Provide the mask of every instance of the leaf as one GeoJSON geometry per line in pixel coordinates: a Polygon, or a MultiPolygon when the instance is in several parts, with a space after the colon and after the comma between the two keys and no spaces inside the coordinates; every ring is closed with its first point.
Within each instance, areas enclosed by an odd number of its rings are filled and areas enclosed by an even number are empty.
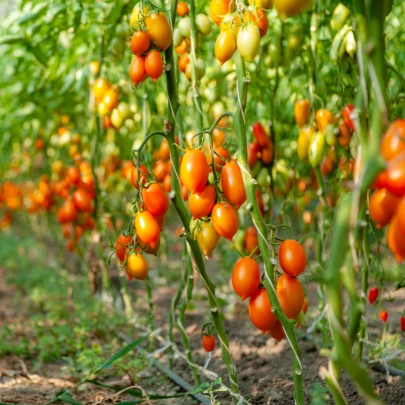
{"type": "Polygon", "coordinates": [[[60,395],[58,399],[66,403],[73,405],[86,405],[73,399],[70,394],[66,393],[64,393],[60,395]]]}
{"type": "Polygon", "coordinates": [[[55,4],[54,4],[49,8],[47,17],[53,19],[58,15],[67,9],[66,5],[59,3],[55,4]]]}
{"type": "Polygon", "coordinates": [[[0,37],[0,45],[8,44],[8,45],[25,41],[25,36],[21,34],[17,34],[13,35],[6,35],[2,37],[0,37]]]}

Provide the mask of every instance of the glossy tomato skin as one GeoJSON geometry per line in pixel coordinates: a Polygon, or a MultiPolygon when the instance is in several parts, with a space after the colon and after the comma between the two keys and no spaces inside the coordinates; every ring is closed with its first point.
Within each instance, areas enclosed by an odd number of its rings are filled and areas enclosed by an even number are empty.
{"type": "Polygon", "coordinates": [[[234,266],[232,274],[232,283],[235,293],[238,294],[243,301],[250,297],[257,292],[259,287],[260,281],[260,270],[258,265],[256,261],[248,257],[244,257],[239,259],[234,266]]]}
{"type": "Polygon", "coordinates": [[[296,124],[301,128],[306,125],[308,124],[310,116],[310,103],[308,99],[297,100],[294,106],[294,113],[296,124]]]}
{"type": "Polygon", "coordinates": [[[379,293],[379,289],[377,287],[373,287],[369,289],[368,298],[370,304],[375,304],[373,303],[377,300],[379,293]]]}
{"type": "Polygon", "coordinates": [[[142,189],[142,197],[146,210],[150,212],[153,216],[157,217],[158,216],[163,215],[167,212],[169,205],[169,199],[165,191],[160,184],[154,183],[142,189]]]}
{"type": "Polygon", "coordinates": [[[383,157],[386,161],[390,162],[405,152],[405,119],[401,119],[394,122],[389,128],[385,134],[382,140],[381,145],[381,153],[383,157]]]}
{"type": "Polygon", "coordinates": [[[209,169],[207,161],[205,155],[202,151],[197,149],[193,149],[186,152],[182,160],[180,168],[180,179],[190,192],[194,194],[203,191],[205,187],[208,180],[209,173],[209,169]]]}
{"type": "Polygon", "coordinates": [[[246,201],[246,192],[243,181],[241,170],[237,163],[235,161],[231,161],[224,166],[221,172],[221,180],[222,188],[225,198],[237,208],[235,209],[239,209],[242,204],[246,201]]]}
{"type": "Polygon", "coordinates": [[[234,32],[230,30],[222,32],[218,35],[215,45],[215,55],[217,59],[220,63],[222,65],[226,62],[231,59],[233,55],[236,50],[236,38],[234,32]]]}
{"type": "Polygon", "coordinates": [[[212,224],[217,233],[221,236],[231,241],[233,237],[236,233],[238,229],[239,223],[238,216],[234,208],[229,203],[225,203],[221,202],[216,204],[213,209],[211,216],[212,220],[212,224]]]}
{"type": "Polygon", "coordinates": [[[255,327],[262,331],[263,334],[276,324],[277,319],[272,310],[271,304],[268,298],[266,289],[260,289],[250,297],[249,306],[248,306],[250,318],[255,327]]]}
{"type": "Polygon", "coordinates": [[[405,258],[405,233],[401,232],[398,223],[398,216],[394,216],[390,223],[388,227],[387,236],[387,242],[388,246],[392,252],[395,256],[395,257],[398,262],[402,262],[405,258]]]}
{"type": "Polygon", "coordinates": [[[138,237],[144,242],[153,248],[155,248],[159,239],[160,235],[160,227],[158,223],[151,213],[147,211],[142,211],[137,214],[135,218],[135,227],[138,237]]]}
{"type": "Polygon", "coordinates": [[[145,62],[145,70],[148,75],[156,82],[158,78],[162,75],[164,68],[163,64],[163,60],[160,53],[156,50],[152,50],[146,55],[145,62]]]}
{"type": "Polygon", "coordinates": [[[136,85],[143,82],[147,77],[147,73],[145,67],[145,58],[144,56],[134,55],[131,62],[130,66],[129,75],[130,79],[134,85],[136,85]]]}
{"type": "Polygon", "coordinates": [[[191,194],[188,199],[188,203],[190,211],[194,220],[203,217],[208,216],[211,212],[215,204],[216,196],[215,187],[209,184],[203,189],[203,191],[199,193],[191,194]]]}
{"type": "Polygon", "coordinates": [[[203,252],[204,256],[209,256],[211,252],[215,249],[219,242],[220,237],[210,222],[203,222],[199,227],[196,234],[196,238],[198,243],[200,247],[203,252]]]}
{"type": "Polygon", "coordinates": [[[270,137],[268,136],[264,128],[261,123],[257,122],[252,125],[252,128],[253,134],[256,139],[258,144],[263,148],[268,146],[268,145],[271,141],[270,137]]]}
{"type": "Polygon", "coordinates": [[[166,161],[170,160],[170,149],[169,144],[166,138],[164,138],[159,148],[159,154],[161,160],[166,161]]]}
{"type": "Polygon", "coordinates": [[[232,13],[234,9],[234,1],[230,0],[211,0],[209,11],[210,16],[212,20],[217,26],[222,22],[223,18],[223,16],[229,13],[232,13]]]}
{"type": "Polygon", "coordinates": [[[212,352],[215,348],[216,341],[215,340],[215,336],[212,334],[208,335],[203,335],[202,340],[202,345],[205,351],[209,353],[210,352],[212,352]]]}
{"type": "Polygon", "coordinates": [[[385,226],[390,222],[396,211],[401,198],[391,193],[385,188],[381,188],[373,193],[370,199],[369,205],[369,209],[370,215],[376,224],[377,228],[381,228],[385,226]]]}
{"type": "Polygon", "coordinates": [[[267,331],[270,336],[276,340],[280,342],[282,340],[286,337],[284,330],[280,321],[277,319],[276,323],[270,328],[267,331]]]}
{"type": "Polygon", "coordinates": [[[140,55],[144,54],[149,50],[150,46],[150,38],[146,31],[138,30],[139,31],[135,31],[130,43],[130,48],[133,54],[138,55],[140,55]]]}
{"type": "Polygon", "coordinates": [[[251,226],[246,229],[245,237],[244,242],[244,247],[247,253],[250,254],[255,250],[256,255],[257,254],[261,251],[258,247],[258,237],[257,230],[255,226],[251,226]]]}
{"type": "Polygon", "coordinates": [[[132,253],[127,256],[126,270],[129,275],[135,279],[144,281],[148,274],[149,269],[148,264],[144,257],[141,253],[132,253]]]}
{"type": "Polygon", "coordinates": [[[243,58],[249,62],[252,62],[258,53],[260,48],[260,31],[257,25],[253,24],[248,24],[240,29],[237,36],[237,48],[243,58]]]}
{"type": "Polygon", "coordinates": [[[279,252],[279,257],[280,265],[284,272],[288,275],[293,277],[297,277],[305,271],[307,259],[305,251],[301,245],[297,241],[293,240],[286,240],[280,245],[279,252]]]}
{"type": "Polygon", "coordinates": [[[291,277],[287,275],[283,275],[278,278],[277,284],[277,294],[282,308],[284,312],[289,319],[294,319],[298,316],[302,309],[304,302],[304,292],[301,284],[297,278],[291,277]]]}
{"type": "Polygon", "coordinates": [[[161,51],[166,51],[172,41],[173,35],[172,29],[165,15],[161,12],[152,12],[145,20],[146,29],[151,41],[155,43],[161,51]]]}

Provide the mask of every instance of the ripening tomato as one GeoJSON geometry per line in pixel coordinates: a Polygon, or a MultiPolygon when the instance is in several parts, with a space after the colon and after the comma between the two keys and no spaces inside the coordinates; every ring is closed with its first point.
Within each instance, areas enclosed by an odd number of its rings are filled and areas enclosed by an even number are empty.
{"type": "MultiPolygon", "coordinates": [[[[134,166],[131,171],[131,182],[133,186],[137,189],[139,189],[138,180],[138,171],[136,167],[137,166],[134,166]]],[[[142,164],[141,164],[139,168],[141,174],[141,178],[142,184],[146,184],[148,175],[148,170],[146,166],[142,164]]]]}
{"type": "Polygon", "coordinates": [[[143,82],[147,77],[147,73],[145,67],[145,57],[136,55],[133,55],[130,67],[129,74],[130,79],[134,85],[136,85],[143,82]]]}
{"type": "Polygon", "coordinates": [[[143,2],[138,2],[134,7],[130,17],[130,27],[134,30],[140,30],[141,28],[140,23],[139,25],[140,20],[144,19],[147,15],[150,10],[150,5],[143,2]],[[143,3],[144,7],[142,8],[143,3]]]}
{"type": "Polygon", "coordinates": [[[351,139],[352,135],[349,128],[343,119],[340,119],[338,125],[339,133],[337,138],[340,145],[345,148],[348,149],[351,139]]]}
{"type": "Polygon", "coordinates": [[[280,246],[278,254],[279,254],[279,259],[280,265],[283,271],[288,275],[293,277],[297,277],[305,271],[307,259],[305,251],[301,245],[297,241],[293,240],[285,240],[280,246]]]}
{"type": "Polygon", "coordinates": [[[111,111],[118,106],[118,101],[119,97],[117,91],[111,88],[112,89],[107,90],[107,91],[104,95],[103,99],[102,100],[104,104],[108,111],[111,111]]]}
{"type": "Polygon", "coordinates": [[[222,32],[230,30],[234,32],[236,36],[242,24],[242,21],[238,14],[227,14],[223,19],[220,24],[220,32],[222,32]]]}
{"type": "Polygon", "coordinates": [[[238,216],[234,208],[228,203],[222,202],[216,204],[213,209],[211,216],[212,220],[212,224],[217,233],[221,236],[231,241],[233,237],[236,233],[238,229],[239,223],[238,216]]]}
{"type": "Polygon", "coordinates": [[[239,259],[234,266],[232,274],[232,283],[235,293],[239,295],[243,301],[250,297],[258,291],[260,282],[260,270],[258,265],[256,261],[249,257],[244,257],[239,259]]]}
{"type": "Polygon", "coordinates": [[[142,211],[137,214],[135,218],[135,227],[138,237],[144,242],[153,248],[155,248],[159,239],[160,235],[160,227],[157,221],[150,212],[146,211],[142,211]]]}
{"type": "Polygon", "coordinates": [[[250,254],[255,250],[256,254],[260,252],[258,241],[258,239],[257,230],[255,226],[251,226],[246,229],[244,243],[244,247],[247,253],[250,254]]]}
{"type": "Polygon", "coordinates": [[[162,51],[166,51],[172,41],[173,33],[172,29],[164,13],[160,12],[152,12],[145,20],[146,29],[148,34],[150,38],[158,47],[162,51]]]}
{"type": "Polygon", "coordinates": [[[314,133],[314,128],[311,126],[306,126],[302,128],[301,128],[299,132],[298,142],[297,147],[297,153],[300,160],[305,160],[308,156],[308,152],[311,141],[311,139],[314,133]]]}
{"type": "Polygon", "coordinates": [[[249,62],[252,62],[258,53],[260,46],[260,31],[257,25],[253,24],[247,24],[240,29],[237,36],[237,48],[243,58],[249,62]]]}
{"type": "Polygon", "coordinates": [[[246,201],[246,192],[243,181],[241,170],[237,163],[235,161],[231,161],[222,168],[221,174],[221,181],[223,193],[226,199],[236,207],[238,210],[242,204],[246,201]]]}
{"type": "Polygon", "coordinates": [[[250,22],[256,25],[259,29],[260,33],[260,37],[262,37],[267,33],[269,25],[267,17],[264,11],[260,8],[256,8],[255,11],[249,12],[245,12],[243,17],[245,22],[250,22]]]}
{"type": "Polygon", "coordinates": [[[388,224],[392,218],[394,216],[401,198],[391,193],[385,188],[381,188],[373,193],[370,199],[369,205],[369,209],[370,215],[376,224],[377,228],[381,228],[388,224]]]}
{"type": "Polygon", "coordinates": [[[322,134],[326,134],[326,129],[328,125],[332,122],[332,114],[329,110],[323,109],[319,109],[318,111],[317,109],[315,116],[318,129],[322,134]]]}
{"type": "Polygon", "coordinates": [[[325,152],[325,135],[321,132],[318,131],[311,136],[308,152],[308,159],[311,166],[315,168],[319,166],[323,159],[325,152]]]}
{"type": "Polygon", "coordinates": [[[398,225],[399,230],[404,234],[405,234],[405,197],[403,197],[397,206],[396,213],[398,225]]]}
{"type": "Polygon", "coordinates": [[[68,223],[73,222],[76,220],[77,216],[77,211],[75,205],[72,200],[66,200],[63,204],[58,211],[57,217],[59,222],[62,223],[68,223]]]}
{"type": "Polygon", "coordinates": [[[77,210],[80,211],[87,212],[91,212],[93,211],[92,200],[90,195],[86,189],[82,188],[79,188],[73,192],[73,201],[77,210]]]}
{"type": "Polygon", "coordinates": [[[257,7],[265,10],[269,10],[273,5],[273,0],[248,0],[248,1],[250,5],[254,4],[257,7]]]}
{"type": "Polygon", "coordinates": [[[272,307],[268,297],[266,289],[260,289],[253,294],[250,298],[248,309],[250,318],[252,322],[255,327],[262,331],[263,334],[276,324],[277,319],[272,311],[272,307]]]}
{"type": "Polygon", "coordinates": [[[389,162],[393,160],[397,157],[405,152],[405,119],[401,119],[396,121],[389,127],[387,131],[383,137],[381,144],[381,153],[384,159],[389,162]]]}
{"type": "Polygon", "coordinates": [[[202,222],[197,229],[195,236],[200,247],[203,252],[204,256],[209,256],[211,252],[215,249],[219,242],[220,237],[210,222],[202,222]]]}
{"type": "Polygon", "coordinates": [[[180,17],[184,17],[184,16],[189,14],[190,10],[188,6],[185,2],[179,1],[177,5],[177,13],[180,17]]]}
{"type": "MultiPolygon", "coordinates": [[[[160,248],[160,239],[158,239],[158,240],[155,247],[153,248],[144,242],[138,237],[137,236],[136,240],[138,248],[143,252],[141,253],[146,253],[155,256],[157,256],[160,248]]],[[[162,218],[160,217],[155,218],[158,220],[158,218],[162,218]]],[[[166,216],[162,216],[163,218],[166,216]]]]}
{"type": "Polygon", "coordinates": [[[209,13],[212,20],[217,26],[222,22],[224,16],[234,11],[235,2],[232,0],[211,0],[210,4],[209,13]]]}
{"type": "Polygon", "coordinates": [[[387,242],[388,246],[392,252],[395,256],[398,262],[402,262],[405,258],[405,233],[401,232],[398,223],[398,216],[394,216],[390,223],[388,227],[387,236],[387,242]]]}
{"type": "Polygon", "coordinates": [[[303,9],[311,6],[311,0],[273,0],[273,4],[277,11],[281,20],[285,20],[285,19],[296,15],[300,13],[303,9]]]}
{"type": "Polygon", "coordinates": [[[388,312],[385,310],[381,310],[379,314],[379,316],[382,322],[385,323],[387,322],[388,318],[388,312]]]}
{"type": "Polygon", "coordinates": [[[384,187],[393,194],[401,197],[405,195],[405,155],[403,158],[397,159],[391,163],[388,167],[384,176],[383,187],[384,187]]]}
{"type": "Polygon", "coordinates": [[[166,174],[164,178],[162,184],[164,189],[168,194],[171,190],[172,184],[172,178],[170,174],[166,174]]]}
{"type": "Polygon", "coordinates": [[[286,337],[285,332],[281,323],[278,319],[277,319],[276,323],[270,328],[267,331],[270,336],[276,340],[280,342],[282,340],[286,337]]]}
{"type": "Polygon", "coordinates": [[[139,31],[135,31],[130,43],[130,48],[133,54],[140,56],[148,51],[150,47],[150,38],[146,31],[138,30],[139,31]]]}
{"type": "Polygon", "coordinates": [[[208,335],[203,335],[202,340],[202,345],[203,347],[206,352],[212,352],[215,348],[216,341],[215,340],[215,336],[212,334],[208,335]]]}
{"type": "Polygon", "coordinates": [[[151,50],[147,55],[145,59],[145,69],[147,74],[156,82],[158,78],[162,75],[164,69],[163,62],[161,55],[158,51],[154,50],[151,50]]]}
{"type": "Polygon", "coordinates": [[[66,172],[66,177],[70,184],[77,185],[79,185],[78,184],[80,180],[80,172],[78,168],[74,166],[72,166],[68,168],[66,172]]]}
{"type": "Polygon", "coordinates": [[[273,145],[271,142],[267,147],[263,148],[261,152],[261,157],[262,163],[265,165],[270,165],[273,159],[273,145]]]}
{"type": "Polygon", "coordinates": [[[192,215],[193,219],[197,219],[203,217],[208,216],[211,212],[215,204],[216,196],[215,187],[211,185],[207,185],[203,191],[199,193],[191,194],[188,200],[189,209],[192,215]]]}
{"type": "Polygon", "coordinates": [[[145,208],[148,211],[155,217],[163,215],[167,212],[169,205],[169,199],[166,192],[159,183],[154,183],[146,187],[142,188],[142,197],[145,208]]]}
{"type": "Polygon", "coordinates": [[[207,15],[201,13],[196,15],[195,20],[196,25],[199,33],[206,36],[210,34],[211,32],[211,24],[209,19],[207,15]]]}
{"type": "Polygon", "coordinates": [[[189,56],[185,54],[183,54],[180,58],[178,63],[180,71],[185,72],[187,66],[190,62],[189,56]]]}
{"type": "Polygon", "coordinates": [[[180,168],[180,178],[181,182],[185,185],[190,192],[194,194],[198,192],[202,192],[206,185],[208,179],[209,173],[209,169],[207,161],[204,152],[198,149],[193,149],[187,151],[183,157],[180,168]]]}
{"type": "Polygon", "coordinates": [[[141,253],[137,253],[133,252],[127,256],[126,265],[125,269],[129,276],[138,280],[144,281],[148,275],[149,269],[148,264],[144,257],[141,253]]]}
{"type": "Polygon", "coordinates": [[[352,104],[347,104],[342,110],[342,114],[345,122],[348,127],[353,131],[355,131],[355,127],[352,118],[353,111],[355,110],[355,106],[352,104]]]}
{"type": "Polygon", "coordinates": [[[236,50],[236,38],[234,32],[230,30],[222,32],[218,35],[215,45],[215,56],[222,66],[226,62],[231,59],[233,55],[236,50]]]}
{"type": "Polygon", "coordinates": [[[107,81],[107,80],[102,77],[99,77],[95,82],[93,86],[93,93],[96,100],[99,101],[101,100],[107,91],[110,87],[110,85],[107,81]]]}
{"type": "Polygon", "coordinates": [[[368,298],[370,304],[375,304],[373,303],[377,300],[379,293],[379,289],[377,287],[373,287],[369,289],[368,298]]]}
{"type": "Polygon", "coordinates": [[[76,241],[73,239],[71,239],[66,242],[66,249],[70,252],[72,252],[74,249],[76,245],[76,241]]]}
{"type": "Polygon", "coordinates": [[[304,292],[302,286],[300,282],[297,278],[291,277],[285,274],[285,275],[280,276],[277,282],[277,293],[280,303],[281,307],[286,315],[290,319],[295,319],[301,311],[303,306],[304,300],[304,292]]]}
{"type": "Polygon", "coordinates": [[[296,124],[301,128],[306,125],[308,124],[310,116],[311,109],[309,100],[307,99],[303,99],[301,100],[297,100],[294,106],[294,113],[296,124]]]}

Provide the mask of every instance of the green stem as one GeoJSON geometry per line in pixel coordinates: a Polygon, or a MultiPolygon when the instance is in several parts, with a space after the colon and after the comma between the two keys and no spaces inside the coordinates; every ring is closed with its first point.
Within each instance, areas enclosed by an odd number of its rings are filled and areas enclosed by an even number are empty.
{"type": "MultiPolygon", "coordinates": [[[[148,310],[147,315],[149,327],[150,331],[153,331],[155,328],[154,324],[153,309],[154,308],[153,301],[153,297],[152,290],[153,290],[151,281],[149,277],[147,277],[145,281],[146,290],[147,292],[148,310]]],[[[155,338],[152,334],[149,341],[150,343],[150,350],[154,351],[155,345],[155,338]]]]}

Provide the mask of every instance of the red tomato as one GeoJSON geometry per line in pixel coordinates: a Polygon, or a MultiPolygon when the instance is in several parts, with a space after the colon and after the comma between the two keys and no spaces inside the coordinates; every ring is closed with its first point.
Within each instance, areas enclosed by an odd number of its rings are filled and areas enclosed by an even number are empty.
{"type": "Polygon", "coordinates": [[[241,170],[237,163],[235,161],[231,161],[223,167],[221,174],[221,181],[224,197],[238,209],[246,200],[246,193],[243,181],[241,170]]]}
{"type": "Polygon", "coordinates": [[[370,199],[369,205],[369,209],[370,215],[376,224],[377,228],[382,228],[390,222],[396,211],[400,201],[400,198],[395,195],[391,193],[385,188],[381,188],[373,193],[370,199]]]}
{"type": "Polygon", "coordinates": [[[263,127],[261,123],[256,123],[252,125],[253,134],[256,139],[258,144],[262,147],[266,147],[271,141],[270,137],[268,136],[263,127]]]}
{"type": "Polygon", "coordinates": [[[254,166],[258,159],[258,153],[260,152],[261,148],[261,147],[258,143],[254,143],[250,142],[248,146],[248,164],[251,169],[254,166]]]}
{"type": "MultiPolygon", "coordinates": [[[[131,182],[133,186],[137,189],[139,189],[138,180],[138,171],[136,167],[134,166],[131,171],[131,182]]],[[[146,184],[148,175],[148,170],[146,166],[142,164],[139,168],[141,174],[141,178],[142,184],[146,184]]]]}
{"type": "Polygon", "coordinates": [[[70,200],[66,200],[59,210],[57,215],[59,223],[68,223],[73,222],[76,220],[77,216],[77,211],[73,201],[70,200]]]}
{"type": "Polygon", "coordinates": [[[73,194],[73,201],[77,210],[80,211],[87,212],[91,212],[93,211],[92,200],[90,194],[84,188],[80,188],[76,190],[75,190],[73,194]]]}
{"type": "Polygon", "coordinates": [[[353,104],[349,104],[345,106],[342,111],[343,117],[346,124],[351,130],[355,131],[355,127],[353,121],[351,117],[352,114],[355,109],[355,107],[353,104]]]}
{"type": "Polygon", "coordinates": [[[405,233],[405,197],[403,197],[397,206],[396,212],[397,216],[398,226],[400,230],[404,235],[405,233]]]}
{"type": "Polygon", "coordinates": [[[182,183],[186,186],[188,190],[192,193],[202,192],[204,189],[208,180],[209,172],[207,161],[205,155],[203,151],[196,149],[188,150],[183,157],[180,168],[180,179],[182,183]]]}
{"type": "Polygon", "coordinates": [[[134,85],[136,85],[143,82],[147,77],[147,73],[145,67],[145,57],[136,55],[134,55],[132,59],[130,67],[129,74],[130,79],[134,85]]]}
{"type": "Polygon", "coordinates": [[[371,304],[372,304],[377,300],[379,293],[379,289],[375,287],[371,287],[368,294],[368,299],[370,303],[371,304]]]}
{"type": "Polygon", "coordinates": [[[158,51],[154,50],[151,50],[147,55],[145,59],[145,69],[147,74],[156,82],[158,78],[162,75],[164,69],[163,62],[161,55],[158,51]]]}
{"type": "Polygon", "coordinates": [[[159,148],[159,154],[160,158],[164,161],[168,161],[170,158],[170,149],[169,144],[166,138],[164,138],[159,148]]]}
{"type": "Polygon", "coordinates": [[[301,284],[297,278],[291,277],[287,275],[283,275],[278,278],[277,284],[277,294],[282,308],[284,312],[289,319],[294,319],[298,316],[301,311],[303,307],[304,301],[304,292],[301,284]]]}
{"type": "Polygon", "coordinates": [[[381,144],[381,153],[384,159],[390,162],[405,152],[405,119],[401,119],[394,122],[389,128],[383,138],[381,144]]]}
{"type": "Polygon", "coordinates": [[[257,202],[262,216],[264,216],[265,210],[264,204],[262,199],[262,195],[261,194],[260,189],[256,189],[256,191],[255,193],[257,202]]]}
{"type": "Polygon", "coordinates": [[[234,208],[228,203],[221,202],[216,204],[213,208],[211,216],[212,220],[212,224],[216,232],[221,236],[231,241],[233,237],[236,233],[238,229],[239,223],[238,216],[234,208]]]}
{"type": "Polygon", "coordinates": [[[158,216],[163,215],[167,212],[169,205],[169,199],[165,191],[160,184],[154,183],[142,189],[142,197],[146,210],[150,212],[153,216],[157,217],[158,216]]]}
{"type": "Polygon", "coordinates": [[[139,56],[145,53],[149,50],[150,46],[150,38],[146,31],[138,30],[139,31],[135,31],[130,43],[130,48],[133,53],[134,54],[139,56]]]}
{"type": "Polygon", "coordinates": [[[388,312],[385,310],[381,310],[379,314],[379,316],[382,322],[385,323],[387,322],[388,318],[388,312]]]}
{"type": "Polygon", "coordinates": [[[251,296],[256,293],[259,287],[260,281],[260,270],[258,265],[256,261],[248,257],[243,257],[237,261],[233,269],[232,276],[232,283],[235,293],[239,295],[243,301],[251,296]]]}
{"type": "Polygon", "coordinates": [[[293,240],[286,240],[280,245],[279,252],[279,259],[280,265],[283,270],[286,274],[290,276],[295,277],[299,276],[305,270],[306,266],[307,259],[305,251],[301,245],[297,241],[293,240]]]}
{"type": "Polygon", "coordinates": [[[216,341],[215,340],[215,336],[212,334],[208,335],[203,335],[202,340],[202,345],[203,347],[206,352],[212,352],[215,348],[216,341]]]}
{"type": "Polygon", "coordinates": [[[388,246],[392,252],[395,256],[397,261],[400,262],[405,259],[405,233],[402,233],[398,225],[398,216],[394,216],[390,223],[388,227],[387,236],[387,242],[388,246]]]}
{"type": "Polygon", "coordinates": [[[160,235],[160,227],[158,223],[151,213],[147,211],[142,211],[137,214],[135,218],[135,227],[138,237],[144,242],[153,248],[155,248],[159,239],[160,235]]]}
{"type": "Polygon", "coordinates": [[[167,166],[165,162],[163,161],[157,161],[152,171],[155,176],[157,181],[163,181],[167,173],[167,166]]]}
{"type": "Polygon", "coordinates": [[[260,252],[260,250],[258,247],[258,237],[257,230],[255,226],[251,226],[246,229],[244,242],[244,246],[247,253],[250,254],[256,249],[256,254],[260,252]]]}
{"type": "Polygon", "coordinates": [[[283,340],[286,336],[284,330],[280,321],[278,319],[275,324],[270,328],[269,327],[268,333],[270,336],[278,341],[279,341],[283,340]]]}
{"type": "Polygon", "coordinates": [[[248,306],[250,318],[255,327],[262,331],[263,334],[276,324],[277,319],[272,310],[271,304],[268,298],[266,289],[260,289],[250,297],[249,306],[248,306]]]}
{"type": "Polygon", "coordinates": [[[77,185],[79,183],[80,179],[80,172],[78,168],[73,166],[71,167],[69,167],[66,172],[66,177],[67,179],[70,183],[71,184],[77,185]]]}
{"type": "Polygon", "coordinates": [[[215,128],[213,131],[213,142],[215,146],[222,146],[225,140],[225,133],[221,130],[219,128],[215,128]]]}
{"type": "Polygon", "coordinates": [[[211,185],[207,185],[203,191],[199,193],[192,194],[189,196],[188,203],[190,211],[194,219],[196,219],[207,216],[210,214],[215,204],[216,196],[215,187],[211,185]]]}

